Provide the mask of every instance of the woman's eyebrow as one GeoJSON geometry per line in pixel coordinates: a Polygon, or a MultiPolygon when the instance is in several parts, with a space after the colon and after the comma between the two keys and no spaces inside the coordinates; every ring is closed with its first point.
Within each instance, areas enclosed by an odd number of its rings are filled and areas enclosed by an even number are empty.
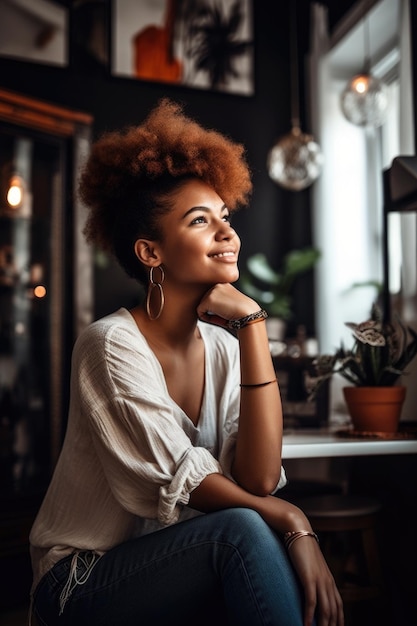
{"type": "MultiPolygon", "coordinates": [[[[208,207],[202,206],[195,206],[186,211],[186,212],[182,217],[182,219],[184,219],[190,214],[197,211],[202,211],[207,213],[212,211],[212,209],[208,207]]],[[[227,210],[227,206],[225,204],[221,207],[220,212],[222,212],[225,210],[227,210]]]]}

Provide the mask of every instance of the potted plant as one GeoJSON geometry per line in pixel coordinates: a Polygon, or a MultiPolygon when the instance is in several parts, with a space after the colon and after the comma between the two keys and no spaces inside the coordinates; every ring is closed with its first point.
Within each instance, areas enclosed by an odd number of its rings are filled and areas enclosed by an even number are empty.
{"type": "Polygon", "coordinates": [[[417,333],[399,318],[393,323],[384,322],[379,305],[373,304],[370,319],[358,324],[350,322],[345,323],[353,332],[354,342],[352,348],[347,350],[343,345],[332,355],[320,355],[314,362],[316,376],[313,380],[313,396],[324,380],[328,380],[335,374],[339,374],[352,384],[343,388],[345,400],[352,419],[354,430],[367,431],[395,432],[397,430],[406,391],[405,386],[398,384],[400,376],[406,373],[406,368],[417,354],[417,333]]]}
{"type": "MultiPolygon", "coordinates": [[[[264,253],[257,253],[247,259],[246,270],[242,273],[239,283],[241,290],[257,301],[268,313],[270,317],[277,318],[283,322],[283,327],[292,315],[292,304],[291,289],[297,276],[309,270],[313,267],[320,256],[320,252],[311,246],[306,248],[293,250],[286,254],[280,271],[275,271],[270,265],[264,253]]],[[[278,339],[283,337],[272,337],[278,339]]]]}

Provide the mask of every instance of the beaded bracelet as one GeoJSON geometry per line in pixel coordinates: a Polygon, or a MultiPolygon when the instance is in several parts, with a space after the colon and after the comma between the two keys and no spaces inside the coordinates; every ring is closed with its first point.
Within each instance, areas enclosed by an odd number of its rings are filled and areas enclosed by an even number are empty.
{"type": "Polygon", "coordinates": [[[265,320],[268,316],[267,312],[261,308],[260,310],[244,317],[234,320],[229,320],[227,323],[227,327],[232,330],[236,331],[241,329],[248,325],[256,322],[265,320]]]}
{"type": "Polygon", "coordinates": [[[319,544],[319,539],[316,533],[308,531],[303,530],[301,531],[289,531],[285,533],[283,538],[285,547],[286,547],[287,551],[295,541],[300,538],[306,536],[313,537],[319,544]]]}

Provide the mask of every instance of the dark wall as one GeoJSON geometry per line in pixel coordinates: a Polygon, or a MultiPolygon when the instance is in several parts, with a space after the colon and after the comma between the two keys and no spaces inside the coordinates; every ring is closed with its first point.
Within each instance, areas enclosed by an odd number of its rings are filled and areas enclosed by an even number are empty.
{"type": "MultiPolygon", "coordinates": [[[[109,68],[86,51],[91,11],[101,11],[101,17],[108,25],[110,20],[110,3],[74,3],[75,8],[70,9],[71,27],[70,66],[64,69],[43,65],[0,59],[0,86],[53,103],[88,112],[94,116],[94,137],[106,130],[140,122],[159,98],[166,96],[184,103],[186,113],[200,121],[203,125],[217,129],[246,146],[248,160],[253,172],[254,190],[250,208],[242,211],[236,216],[234,223],[242,239],[241,268],[249,255],[259,251],[265,252],[271,264],[278,269],[283,256],[289,249],[310,245],[311,239],[310,189],[295,193],[280,188],[269,179],[266,169],[266,159],[269,148],[278,137],[290,131],[289,60],[289,1],[265,0],[254,3],[255,51],[255,96],[247,97],[115,77],[110,75],[109,68]]],[[[96,316],[100,316],[121,305],[129,306],[137,294],[136,286],[123,275],[116,265],[111,264],[108,268],[97,270],[96,291],[96,316]]],[[[309,334],[314,334],[314,286],[312,272],[298,280],[295,301],[295,314],[289,330],[291,335],[297,324],[305,324],[309,334]]],[[[297,15],[300,75],[304,55],[308,48],[310,0],[299,0],[297,15]]],[[[349,0],[337,1],[328,0],[330,25],[334,24],[353,3],[349,0]]],[[[303,77],[299,76],[302,130],[309,131],[304,109],[303,77]]]]}

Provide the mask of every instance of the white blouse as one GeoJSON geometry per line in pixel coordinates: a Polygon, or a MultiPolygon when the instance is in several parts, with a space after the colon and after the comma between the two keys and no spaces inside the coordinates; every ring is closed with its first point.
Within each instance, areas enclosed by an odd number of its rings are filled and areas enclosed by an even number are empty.
{"type": "MultiPolygon", "coordinates": [[[[234,336],[219,327],[199,322],[199,328],[205,348],[205,387],[200,416],[196,427],[169,395],[161,366],[128,310],[120,310],[90,325],[78,338],[73,351],[69,416],[64,444],[50,485],[30,534],[31,552],[34,575],[33,589],[44,574],[60,559],[76,550],[94,550],[101,554],[119,543],[200,513],[187,507],[191,493],[208,474],[222,473],[229,477],[238,422],[240,397],[239,343],[234,336]]],[[[277,489],[287,483],[283,469],[277,489]]]]}

